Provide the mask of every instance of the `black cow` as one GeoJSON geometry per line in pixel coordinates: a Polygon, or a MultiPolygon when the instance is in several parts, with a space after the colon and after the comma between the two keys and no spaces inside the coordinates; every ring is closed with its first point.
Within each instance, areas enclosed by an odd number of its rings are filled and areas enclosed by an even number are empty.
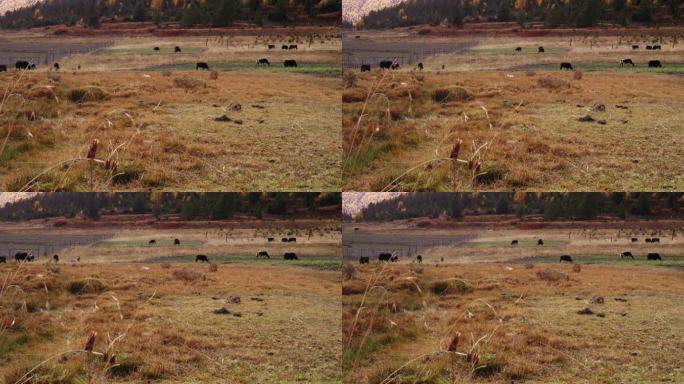
{"type": "Polygon", "coordinates": [[[283,256],[285,260],[298,260],[298,259],[295,253],[291,252],[284,253],[284,256],[283,256]]]}
{"type": "Polygon", "coordinates": [[[396,70],[398,69],[400,65],[397,63],[393,63],[395,64],[392,64],[391,68],[392,70],[396,70]]]}
{"type": "Polygon", "coordinates": [[[359,263],[362,264],[369,264],[370,262],[370,258],[368,257],[363,257],[363,256],[359,258],[359,263]]]}
{"type": "Polygon", "coordinates": [[[153,239],[149,241],[148,244],[149,245],[151,245],[156,244],[156,240],[153,239]]]}
{"type": "Polygon", "coordinates": [[[634,259],[634,257],[632,253],[628,251],[625,251],[621,253],[620,256],[621,259],[626,258],[630,258],[634,259]]]}
{"type": "Polygon", "coordinates": [[[285,60],[284,63],[284,67],[296,67],[298,66],[296,60],[285,60]]]}
{"type": "Polygon", "coordinates": [[[179,46],[175,46],[174,51],[174,53],[180,53],[182,52],[180,47],[179,46]]]}
{"type": "Polygon", "coordinates": [[[424,66],[422,62],[419,62],[417,66],[420,71],[423,71],[424,70],[424,66]]]}
{"type": "Polygon", "coordinates": [[[639,49],[639,45],[632,45],[632,49],[634,50],[639,49]]]}
{"type": "Polygon", "coordinates": [[[288,49],[290,50],[295,49],[293,50],[298,50],[298,46],[296,44],[292,44],[290,45],[289,45],[288,49]]]}
{"type": "Polygon", "coordinates": [[[269,44],[268,47],[269,51],[271,49],[275,49],[275,45],[269,44]]]}
{"type": "Polygon", "coordinates": [[[367,72],[365,71],[370,72],[371,70],[371,66],[367,64],[363,64],[362,66],[361,64],[361,72],[367,72]]]}
{"type": "Polygon", "coordinates": [[[519,241],[517,240],[512,240],[511,242],[511,246],[516,245],[520,244],[519,243],[519,241]]]}
{"type": "Polygon", "coordinates": [[[646,238],[645,241],[647,243],[651,243],[652,241],[652,239],[650,238],[646,238]]]}
{"type": "Polygon", "coordinates": [[[544,244],[543,240],[541,239],[539,239],[537,243],[537,246],[543,246],[544,244]]]}
{"type": "Polygon", "coordinates": [[[6,263],[6,257],[4,256],[0,256],[0,263],[6,263]]]}
{"type": "Polygon", "coordinates": [[[646,50],[651,50],[654,48],[652,46],[648,45],[646,46],[646,50]]]}
{"type": "Polygon", "coordinates": [[[19,262],[20,261],[26,261],[29,255],[29,253],[25,252],[16,252],[15,255],[15,261],[19,262]]]}
{"type": "Polygon", "coordinates": [[[662,260],[661,255],[660,257],[659,253],[648,253],[647,256],[647,260],[662,260]]]}
{"type": "Polygon", "coordinates": [[[274,238],[273,237],[269,237],[267,240],[269,241],[267,242],[273,242],[274,240],[274,238]]]}
{"type": "Polygon", "coordinates": [[[36,69],[36,65],[35,64],[31,64],[28,66],[28,70],[34,70],[36,69]]]}
{"type": "Polygon", "coordinates": [[[538,49],[538,53],[544,53],[545,51],[545,50],[541,45],[538,49]]]}
{"type": "Polygon", "coordinates": [[[59,255],[55,254],[54,256],[53,254],[53,261],[55,262],[59,262],[59,255]]]}
{"type": "Polygon", "coordinates": [[[653,48],[653,50],[661,50],[661,45],[655,45],[651,48],[653,48]]]}
{"type": "Polygon", "coordinates": [[[295,242],[297,241],[296,238],[292,237],[288,239],[288,242],[295,242]]]}
{"type": "Polygon", "coordinates": [[[636,238],[631,238],[631,242],[634,242],[632,243],[637,242],[638,242],[638,239],[636,238]]]}
{"type": "Polygon", "coordinates": [[[633,66],[635,66],[635,65],[631,59],[623,59],[620,61],[620,65],[621,67],[625,65],[630,64],[633,66]]]}
{"type": "Polygon", "coordinates": [[[571,257],[572,256],[567,255],[564,255],[560,256],[560,263],[565,262],[567,262],[572,263],[573,261],[571,257]]]}
{"type": "Polygon", "coordinates": [[[154,47],[154,51],[160,51],[160,48],[158,47],[154,47]]]}
{"type": "Polygon", "coordinates": [[[0,72],[7,72],[7,65],[0,65],[0,72]]]}
{"type": "Polygon", "coordinates": [[[288,238],[283,238],[282,237],[281,242],[288,242],[289,241],[288,238]]]}
{"type": "Polygon", "coordinates": [[[383,252],[378,254],[378,260],[381,261],[390,261],[391,257],[392,259],[392,254],[388,252],[383,252]]]}
{"type": "Polygon", "coordinates": [[[652,238],[651,241],[652,239],[652,243],[660,243],[660,239],[658,238],[652,238]]]}
{"type": "Polygon", "coordinates": [[[573,70],[571,63],[566,62],[562,62],[560,65],[560,70],[566,69],[569,70],[573,70]]]}
{"type": "Polygon", "coordinates": [[[259,251],[258,253],[257,251],[256,257],[258,258],[262,257],[271,259],[267,251],[259,251]]]}
{"type": "Polygon", "coordinates": [[[515,51],[517,52],[521,52],[522,50],[522,48],[520,47],[516,47],[515,51]]]}
{"type": "Polygon", "coordinates": [[[389,69],[392,67],[392,63],[394,63],[390,60],[383,60],[379,63],[379,67],[382,69],[389,69]]]}
{"type": "Polygon", "coordinates": [[[281,49],[286,50],[288,50],[288,45],[283,45],[282,44],[281,49]]]}
{"type": "Polygon", "coordinates": [[[174,238],[174,245],[180,245],[180,241],[177,237],[175,240],[174,238]]]}
{"type": "Polygon", "coordinates": [[[205,62],[198,62],[196,65],[196,70],[202,69],[205,70],[209,70],[209,65],[205,62]]]}
{"type": "Polygon", "coordinates": [[[55,62],[53,65],[53,69],[57,71],[61,70],[60,69],[60,67],[59,63],[55,62]]]}
{"type": "Polygon", "coordinates": [[[270,67],[270,64],[268,60],[269,59],[263,58],[256,60],[256,64],[257,66],[262,65],[266,65],[270,67]]]}
{"type": "Polygon", "coordinates": [[[422,263],[423,260],[422,255],[417,255],[416,260],[418,263],[422,263]]]}
{"type": "Polygon", "coordinates": [[[27,69],[29,66],[29,62],[27,61],[20,60],[15,63],[15,68],[18,69],[27,69]]]}
{"type": "Polygon", "coordinates": [[[198,261],[205,262],[209,263],[208,257],[205,255],[203,255],[199,254],[201,255],[196,255],[195,262],[200,262],[198,261]]]}
{"type": "Polygon", "coordinates": [[[392,256],[390,259],[391,262],[397,262],[398,260],[398,256],[392,256]]]}

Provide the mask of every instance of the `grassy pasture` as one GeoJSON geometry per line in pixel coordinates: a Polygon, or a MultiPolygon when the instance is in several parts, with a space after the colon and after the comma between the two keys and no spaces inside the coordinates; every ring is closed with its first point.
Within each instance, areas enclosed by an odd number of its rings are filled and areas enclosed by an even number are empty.
{"type": "MultiPolygon", "coordinates": [[[[274,73],[293,73],[334,77],[339,77],[341,73],[341,67],[337,64],[307,64],[299,63],[297,68],[288,67],[288,68],[283,67],[282,62],[272,62],[270,66],[257,66],[253,63],[211,63],[210,67],[212,70],[225,71],[238,71],[242,72],[246,71],[274,73]]],[[[169,64],[146,68],[147,70],[158,71],[186,71],[195,70],[196,63],[185,63],[183,64],[169,64]]]]}

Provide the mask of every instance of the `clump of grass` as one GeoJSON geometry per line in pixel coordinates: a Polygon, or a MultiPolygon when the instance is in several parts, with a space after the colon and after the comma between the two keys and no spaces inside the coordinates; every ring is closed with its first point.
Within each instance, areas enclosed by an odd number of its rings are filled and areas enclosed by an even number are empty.
{"type": "Polygon", "coordinates": [[[217,272],[218,270],[218,265],[216,264],[210,264],[209,267],[209,271],[212,272],[217,272]]]}
{"type": "Polygon", "coordinates": [[[215,70],[212,70],[209,76],[211,80],[217,80],[219,76],[219,72],[215,70]]]}
{"type": "Polygon", "coordinates": [[[581,71],[575,71],[573,74],[573,79],[577,80],[581,80],[583,75],[581,71]]]}
{"type": "Polygon", "coordinates": [[[161,263],[161,268],[164,269],[170,269],[171,267],[172,266],[168,263],[163,263],[162,265],[161,263]]]}
{"type": "Polygon", "coordinates": [[[568,81],[555,77],[547,76],[537,79],[537,84],[544,88],[556,89],[563,88],[569,88],[570,85],[568,81]]]}
{"type": "Polygon", "coordinates": [[[356,82],[356,76],[354,72],[350,70],[347,70],[343,72],[343,77],[344,87],[346,88],[350,88],[354,86],[356,82]]]}
{"type": "Polygon", "coordinates": [[[143,171],[139,165],[135,163],[126,161],[118,164],[116,171],[112,176],[112,182],[115,184],[123,185],[131,182],[140,178],[143,173],[143,171]]]}
{"type": "Polygon", "coordinates": [[[163,71],[161,72],[162,76],[166,77],[170,77],[172,74],[172,72],[170,71],[163,71]]]}
{"type": "Polygon", "coordinates": [[[578,273],[581,271],[581,265],[579,264],[574,264],[572,270],[573,272],[578,273]]]}
{"type": "Polygon", "coordinates": [[[363,89],[357,88],[348,89],[343,92],[342,97],[342,103],[350,103],[361,102],[365,101],[367,97],[367,93],[363,89]]]}
{"type": "Polygon", "coordinates": [[[549,269],[543,269],[536,272],[537,277],[541,280],[552,282],[556,282],[562,280],[569,280],[568,276],[562,272],[549,269]]]}
{"type": "Polygon", "coordinates": [[[452,87],[450,88],[440,88],[433,91],[431,96],[434,101],[440,103],[447,103],[453,101],[465,101],[471,99],[471,94],[466,88],[462,87],[452,87]]]}
{"type": "Polygon", "coordinates": [[[356,272],[356,270],[354,266],[350,263],[344,263],[342,268],[342,272],[344,280],[349,280],[353,278],[356,272]]]}
{"type": "Polygon", "coordinates": [[[200,80],[187,76],[183,76],[181,77],[177,77],[173,79],[175,86],[186,89],[193,89],[202,87],[206,87],[206,83],[200,80]]]}
{"type": "Polygon", "coordinates": [[[474,177],[475,182],[482,184],[490,184],[494,183],[499,180],[503,179],[507,172],[507,169],[495,162],[485,163],[481,168],[482,171],[474,177]]]}
{"type": "Polygon", "coordinates": [[[71,293],[76,295],[89,294],[94,294],[103,292],[108,289],[106,285],[98,279],[90,278],[91,279],[78,280],[72,281],[67,284],[67,290],[71,293]]]}
{"type": "Polygon", "coordinates": [[[100,88],[92,86],[93,87],[77,88],[71,89],[67,94],[67,98],[71,101],[76,103],[93,102],[106,100],[110,97],[100,88]]]}
{"type": "Polygon", "coordinates": [[[112,366],[109,371],[112,376],[121,377],[125,377],[130,375],[136,372],[140,368],[142,364],[138,361],[131,357],[124,357],[117,364],[112,366]]]}
{"type": "Polygon", "coordinates": [[[439,295],[454,294],[460,294],[469,292],[471,289],[469,285],[463,280],[459,279],[447,279],[449,280],[444,280],[433,282],[431,286],[432,293],[439,295]]]}
{"type": "Polygon", "coordinates": [[[187,281],[205,280],[206,276],[204,274],[194,271],[186,269],[181,269],[179,270],[174,270],[173,272],[173,276],[177,279],[187,281]]]}

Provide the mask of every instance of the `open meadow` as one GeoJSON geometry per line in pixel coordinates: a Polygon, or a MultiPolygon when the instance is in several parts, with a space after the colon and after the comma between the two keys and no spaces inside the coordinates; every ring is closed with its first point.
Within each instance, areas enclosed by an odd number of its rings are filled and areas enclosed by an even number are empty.
{"type": "Polygon", "coordinates": [[[345,224],[343,245],[347,264],[343,267],[343,350],[344,382],[351,383],[549,383],[681,382],[684,378],[684,372],[681,368],[684,320],[684,244],[681,221],[619,221],[557,222],[528,220],[519,222],[513,217],[474,218],[456,222],[434,219],[389,222],[380,224],[360,223],[345,224]],[[378,262],[377,255],[370,256],[370,265],[359,265],[359,258],[346,253],[351,248],[358,255],[372,243],[386,243],[375,251],[405,254],[401,244],[391,247],[388,238],[423,239],[410,256],[400,256],[397,263],[378,262]],[[646,253],[658,253],[663,260],[646,260],[646,253]],[[558,263],[561,255],[571,256],[572,263],[558,263]],[[454,242],[443,245],[436,240],[450,236],[454,242]],[[619,257],[624,251],[630,251],[635,259],[619,257]],[[659,243],[644,242],[657,236],[659,243]]]}
{"type": "Polygon", "coordinates": [[[0,37],[0,46],[6,49],[0,59],[8,60],[10,71],[0,74],[2,97],[0,104],[0,187],[6,191],[106,190],[334,190],[339,187],[341,156],[339,119],[330,118],[342,115],[339,103],[341,91],[339,55],[341,44],[339,29],[332,27],[293,27],[186,31],[181,30],[163,35],[105,30],[94,36],[62,35],[35,30],[3,33],[0,37]],[[37,64],[36,70],[14,70],[14,60],[30,60],[37,64]],[[297,67],[284,67],[285,60],[296,60],[297,67]],[[87,154],[97,139],[94,159],[87,154]],[[197,67],[197,63],[207,63],[208,71],[197,67]],[[268,60],[269,65],[256,63],[261,58],[268,60]],[[284,50],[281,45],[298,47],[284,50]],[[57,71],[53,62],[60,63],[57,71]]]}
{"type": "Polygon", "coordinates": [[[640,29],[553,30],[527,31],[497,29],[486,24],[457,30],[435,27],[373,31],[346,32],[344,38],[345,89],[343,93],[343,189],[383,191],[540,190],[680,190],[684,183],[678,168],[684,154],[679,148],[684,144],[684,127],[681,123],[684,97],[684,50],[681,45],[684,30],[677,28],[656,30],[640,29]],[[394,60],[400,67],[395,70],[383,70],[378,67],[380,60],[394,60]],[[560,63],[570,63],[574,70],[560,70],[560,63]],[[648,61],[659,60],[662,67],[648,67],[648,61]],[[621,59],[631,59],[634,65],[620,65],[621,59]],[[363,64],[371,66],[371,72],[358,71],[363,64]],[[660,50],[645,50],[647,46],[660,45],[660,50]]]}
{"type": "Polygon", "coordinates": [[[340,283],[340,233],[338,221],[321,219],[211,221],[180,222],[171,220],[154,223],[152,217],[118,215],[91,222],[81,220],[50,219],[18,224],[3,224],[0,234],[0,253],[28,250],[36,256],[35,262],[15,262],[13,256],[0,266],[0,378],[6,383],[82,383],[150,383],[267,383],[339,383],[341,354],[340,283]],[[298,260],[283,260],[284,252],[294,252],[298,260]],[[266,251],[271,258],[255,257],[258,251],[266,251]],[[195,255],[206,255],[208,262],[197,261],[195,255]],[[87,341],[95,333],[94,346],[87,341]],[[53,253],[59,255],[59,261],[52,260],[53,253]],[[283,237],[297,239],[285,243],[283,237]]]}

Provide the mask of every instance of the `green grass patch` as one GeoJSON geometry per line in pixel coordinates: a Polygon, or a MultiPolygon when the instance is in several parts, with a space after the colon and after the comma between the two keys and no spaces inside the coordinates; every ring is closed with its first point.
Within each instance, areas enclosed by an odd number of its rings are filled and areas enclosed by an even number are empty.
{"type": "MultiPolygon", "coordinates": [[[[341,269],[342,261],[340,257],[334,256],[320,256],[306,257],[298,256],[300,260],[284,260],[282,255],[271,255],[271,259],[261,258],[257,259],[254,255],[248,256],[214,256],[208,255],[209,263],[220,264],[245,264],[268,265],[286,265],[308,267],[319,269],[332,270],[336,270],[341,269]]],[[[145,262],[160,263],[195,263],[195,255],[186,255],[184,256],[168,256],[145,260],[145,262]]]]}
{"type": "Polygon", "coordinates": [[[378,350],[382,347],[393,343],[396,341],[396,337],[388,333],[382,333],[378,334],[373,334],[367,338],[361,346],[353,346],[345,350],[343,354],[343,359],[346,364],[352,364],[356,361],[363,361],[369,358],[371,354],[378,350]]]}
{"type": "MultiPolygon", "coordinates": [[[[282,63],[272,63],[271,66],[257,66],[253,63],[217,63],[209,62],[208,64],[211,70],[224,71],[247,71],[277,73],[296,73],[316,75],[321,76],[340,77],[342,72],[340,63],[330,64],[310,64],[298,62],[299,67],[293,68],[291,67],[285,68],[282,63]]],[[[196,70],[196,63],[185,63],[181,64],[167,64],[145,68],[145,70],[156,71],[187,71],[196,70]]]]}
{"type": "Polygon", "coordinates": [[[90,294],[95,294],[103,292],[107,290],[107,288],[104,283],[97,279],[92,278],[90,279],[78,280],[69,282],[67,285],[67,290],[71,293],[75,295],[90,294]]]}
{"type": "MultiPolygon", "coordinates": [[[[602,256],[593,255],[583,256],[572,256],[573,262],[577,264],[616,264],[625,265],[648,266],[654,266],[673,267],[684,268],[684,256],[668,256],[661,253],[662,261],[653,261],[647,260],[645,254],[635,254],[635,259],[620,259],[619,255],[611,256],[602,255],[602,256]]],[[[531,257],[520,260],[515,260],[515,262],[534,263],[544,264],[545,263],[559,263],[559,256],[551,256],[531,257]]]]}
{"type": "MultiPolygon", "coordinates": [[[[635,62],[636,66],[632,67],[632,65],[620,67],[618,62],[604,63],[594,63],[572,62],[573,68],[578,71],[591,72],[616,72],[639,73],[674,74],[684,74],[684,63],[677,63],[669,64],[661,60],[663,67],[659,68],[649,68],[646,62],[635,62]]],[[[522,71],[560,71],[560,62],[552,64],[536,64],[513,67],[509,70],[522,71]]]]}
{"type": "Polygon", "coordinates": [[[169,54],[176,55],[180,56],[184,54],[199,54],[205,51],[201,48],[182,48],[181,46],[182,52],[180,53],[174,53],[174,47],[160,47],[160,51],[154,51],[153,47],[141,47],[139,48],[109,48],[97,51],[95,54],[102,55],[164,55],[169,54]]]}
{"type": "Polygon", "coordinates": [[[24,334],[17,335],[13,335],[6,333],[2,336],[0,336],[0,358],[4,358],[9,355],[12,351],[25,344],[29,341],[29,337],[24,334]]]}
{"type": "Polygon", "coordinates": [[[365,145],[359,152],[355,151],[351,154],[345,156],[343,163],[343,169],[349,172],[361,171],[368,168],[373,161],[392,151],[394,147],[390,141],[382,139],[373,141],[365,145]]]}
{"type": "Polygon", "coordinates": [[[5,167],[11,161],[21,154],[27,152],[31,149],[31,145],[26,142],[9,142],[4,149],[0,154],[0,167],[5,167]]]}

